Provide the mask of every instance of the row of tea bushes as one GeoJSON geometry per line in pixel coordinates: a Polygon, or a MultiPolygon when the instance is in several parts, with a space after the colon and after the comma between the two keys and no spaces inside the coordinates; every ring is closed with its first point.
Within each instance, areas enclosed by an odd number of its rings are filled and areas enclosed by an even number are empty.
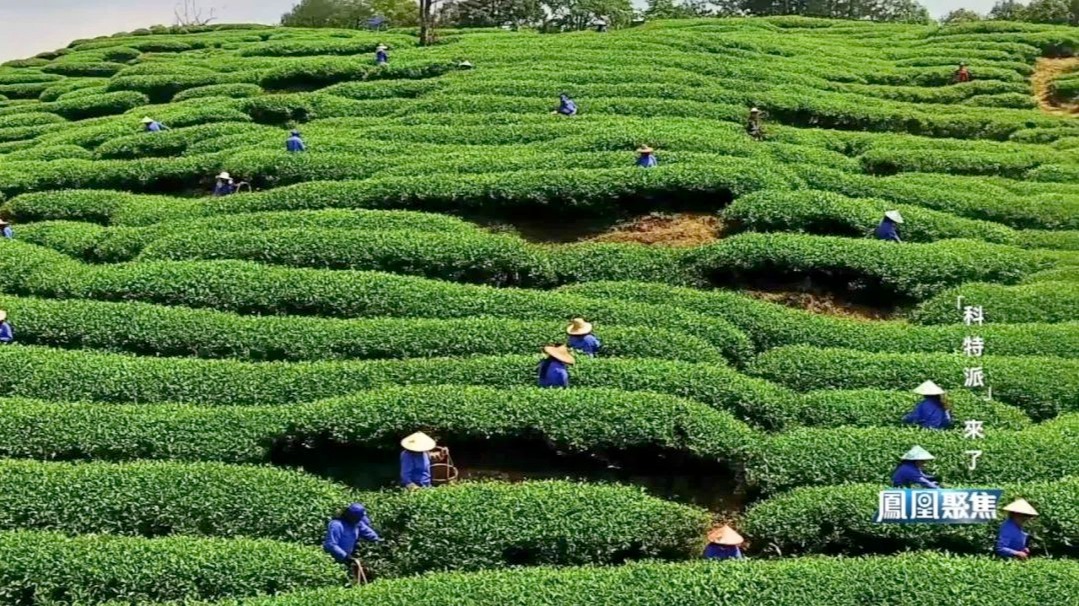
{"type": "MultiPolygon", "coordinates": [[[[145,537],[175,535],[260,538],[319,545],[329,519],[354,500],[366,504],[373,525],[385,543],[361,546],[364,565],[378,576],[399,576],[437,570],[470,570],[526,564],[537,565],[608,564],[643,558],[686,559],[699,551],[710,518],[703,510],[657,499],[635,488],[552,481],[517,483],[464,483],[426,491],[357,492],[306,475],[266,468],[208,464],[151,463],[78,465],[11,461],[0,463],[0,485],[10,488],[0,498],[5,503],[0,529],[58,529],[77,534],[104,532],[145,537]]],[[[318,554],[331,568],[329,556],[318,554]]]]}
{"type": "Polygon", "coordinates": [[[1060,269],[1053,275],[1033,283],[1010,286],[998,284],[967,284],[944,291],[920,304],[911,314],[911,321],[921,324],[950,324],[963,322],[963,314],[957,308],[957,297],[963,296],[963,305],[978,306],[982,307],[987,325],[1004,323],[1045,322],[1055,323],[1076,321],[1079,316],[1079,284],[1067,279],[1076,268],[1065,267],[1060,269]]]}
{"type": "MultiPolygon", "coordinates": [[[[883,524],[874,522],[881,485],[853,485],[801,488],[773,497],[752,507],[747,514],[743,529],[748,536],[764,539],[785,555],[812,553],[885,553],[910,549],[935,549],[966,553],[991,554],[996,538],[997,525],[883,524]]],[[[1024,498],[1033,503],[1040,515],[1036,522],[1032,551],[1037,555],[1074,555],[1076,547],[1070,538],[1079,536],[1079,479],[1074,477],[1052,482],[994,485],[989,487],[1005,489],[1001,504],[1009,503],[1016,498],[1024,498]]]]}

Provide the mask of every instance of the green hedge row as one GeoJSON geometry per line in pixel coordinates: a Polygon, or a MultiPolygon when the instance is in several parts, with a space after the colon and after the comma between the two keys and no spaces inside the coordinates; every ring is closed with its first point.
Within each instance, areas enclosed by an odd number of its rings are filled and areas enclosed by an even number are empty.
{"type": "MultiPolygon", "coordinates": [[[[473,318],[449,320],[382,318],[343,320],[302,317],[249,317],[220,312],[144,304],[22,298],[0,295],[0,309],[7,310],[10,320],[18,326],[19,343],[69,348],[89,348],[156,356],[186,356],[239,359],[252,361],[293,360],[418,358],[535,353],[545,343],[565,341],[565,321],[529,321],[495,318],[473,318]]],[[[659,339],[656,327],[601,326],[605,356],[653,358],[725,364],[720,352],[703,339],[667,329],[659,339]]]]}
{"type": "MultiPolygon", "coordinates": [[[[843,553],[848,554],[885,553],[910,549],[938,549],[952,552],[992,554],[998,523],[983,525],[881,524],[874,521],[881,485],[853,485],[801,488],[776,496],[751,507],[747,513],[743,529],[747,536],[756,537],[778,548],[783,555],[810,553],[843,553]]],[[[1036,555],[1072,555],[1076,548],[1072,538],[1079,536],[1079,478],[1068,478],[1054,482],[995,485],[991,488],[1004,488],[1001,505],[1020,497],[1032,502],[1040,514],[1033,528],[1035,536],[1032,552],[1036,555]]]]}
{"type": "Polygon", "coordinates": [[[196,98],[215,97],[244,98],[261,95],[263,91],[257,84],[238,83],[236,84],[226,84],[210,85],[192,88],[187,89],[176,94],[173,98],[173,103],[196,98]]]}
{"type": "Polygon", "coordinates": [[[134,132],[127,136],[110,139],[96,148],[95,154],[98,159],[131,159],[149,157],[179,156],[185,152],[190,144],[204,139],[238,134],[252,129],[251,125],[240,122],[219,122],[203,125],[172,129],[157,133],[134,132]]]}
{"type": "MultiPolygon", "coordinates": [[[[750,336],[759,351],[781,346],[800,344],[822,347],[840,347],[868,351],[904,353],[960,351],[964,337],[975,333],[985,339],[987,353],[1004,356],[1031,355],[1079,358],[1079,322],[1003,325],[992,311],[995,307],[986,307],[990,322],[975,329],[962,325],[927,326],[902,322],[865,322],[811,313],[752,298],[739,293],[716,290],[709,291],[635,282],[591,282],[563,287],[560,292],[592,298],[670,306],[729,321],[750,336]]],[[[961,312],[955,309],[954,297],[950,309],[942,312],[956,321],[961,321],[961,312]]],[[[963,285],[958,291],[967,292],[971,285],[963,285]]],[[[1009,319],[1020,323],[1026,320],[1018,317],[1009,319]]],[[[922,307],[936,305],[936,298],[922,307]]]]}
{"type": "Polygon", "coordinates": [[[965,438],[961,430],[943,432],[912,428],[805,428],[760,439],[751,450],[746,465],[746,482],[771,495],[795,487],[852,483],[871,483],[888,484],[901,456],[914,445],[921,445],[937,458],[929,464],[928,472],[939,474],[946,485],[1049,481],[1079,474],[1079,458],[1074,456],[1076,439],[1079,434],[1079,415],[1064,415],[1054,420],[1019,431],[999,430],[987,425],[984,439],[973,440],[965,438]],[[970,457],[966,450],[982,450],[974,471],[969,469],[970,457]]]}
{"type": "Polygon", "coordinates": [[[14,294],[68,298],[138,301],[248,313],[337,316],[342,318],[383,317],[445,319],[473,317],[478,315],[533,320],[569,319],[580,315],[595,322],[648,327],[669,327],[700,337],[721,350],[726,358],[738,362],[747,360],[752,350],[748,337],[731,324],[690,312],[675,312],[655,306],[601,301],[566,295],[552,295],[544,292],[462,285],[426,279],[367,272],[274,268],[243,262],[149,262],[93,267],[74,261],[62,254],[17,241],[0,242],[0,272],[5,276],[0,291],[14,294]]]}
{"type": "Polygon", "coordinates": [[[254,463],[271,461],[276,448],[304,450],[326,444],[344,444],[385,450],[396,453],[398,438],[424,426],[450,442],[512,439],[537,435],[563,451],[578,453],[641,450],[668,451],[712,461],[739,459],[757,434],[728,413],[681,397],[648,392],[590,388],[559,391],[492,383],[489,387],[438,384],[403,387],[385,386],[347,396],[301,404],[239,406],[162,404],[62,404],[18,399],[0,400],[0,407],[7,413],[0,423],[0,454],[11,457],[125,460],[136,458],[254,463]],[[41,423],[44,418],[58,423],[41,423]]]}
{"type": "Polygon", "coordinates": [[[840,288],[876,292],[880,295],[924,300],[944,288],[966,282],[978,281],[1014,283],[1029,273],[1052,266],[1052,260],[1032,252],[1006,246],[967,240],[944,241],[928,244],[909,244],[897,246],[890,242],[792,234],[743,234],[695,249],[688,256],[691,268],[718,284],[758,276],[774,279],[786,276],[802,278],[807,274],[835,282],[840,288]]]}
{"type": "MultiPolygon", "coordinates": [[[[1079,283],[1051,280],[1013,286],[994,284],[967,284],[942,292],[920,304],[911,314],[911,321],[920,324],[949,324],[963,322],[963,313],[957,307],[957,297],[963,296],[962,305],[981,306],[988,326],[994,323],[1047,322],[1051,323],[1074,322],[1079,318],[1079,283]]],[[[1060,271],[1074,271],[1074,268],[1061,268],[1060,271]]]]}
{"type": "Polygon", "coordinates": [[[749,369],[750,373],[800,391],[819,389],[884,388],[899,389],[908,388],[914,378],[931,378],[945,389],[964,389],[965,367],[982,367],[986,387],[992,386],[993,397],[1020,407],[1034,419],[1048,419],[1065,412],[1079,412],[1079,360],[1047,357],[1014,357],[994,356],[970,357],[959,354],[908,354],[874,353],[845,349],[816,348],[804,346],[788,346],[770,350],[758,356],[749,369]]]}
{"type": "Polygon", "coordinates": [[[345,572],[317,549],[262,540],[228,540],[185,537],[150,539],[101,535],[70,538],[57,532],[0,532],[0,604],[19,606],[30,604],[66,605],[111,603],[118,604],[143,604],[151,602],[233,599],[266,594],[341,585],[345,572]]]}
{"type": "Polygon", "coordinates": [[[900,210],[906,220],[901,229],[901,238],[906,242],[929,242],[946,239],[963,238],[1022,246],[1022,240],[1011,228],[990,222],[967,219],[946,213],[915,206],[896,204],[874,199],[855,199],[830,192],[812,190],[804,191],[769,191],[765,190],[739,198],[723,212],[723,218],[733,228],[762,232],[780,231],[855,237],[867,237],[881,221],[886,210],[900,210]]]}
{"type": "Polygon", "coordinates": [[[867,604],[934,604],[945,590],[955,606],[1064,604],[1079,592],[1079,565],[1069,560],[1035,559],[1020,566],[984,557],[958,557],[929,553],[922,553],[888,557],[860,558],[808,558],[750,561],[728,566],[705,561],[691,564],[633,564],[621,567],[568,569],[540,568],[468,574],[450,573],[373,584],[360,590],[338,589],[294,593],[280,597],[242,601],[242,606],[411,606],[428,603],[434,595],[442,603],[488,605],[513,603],[518,606],[590,606],[598,603],[651,605],[710,606],[719,603],[730,606],[786,605],[819,606],[863,606],[867,604]]]}
{"type": "MultiPolygon", "coordinates": [[[[150,463],[73,465],[52,463],[0,462],[0,483],[22,494],[1,497],[7,509],[0,520],[2,528],[60,529],[69,533],[104,532],[138,536],[195,535],[214,537],[261,537],[319,545],[329,519],[351,502],[362,501],[385,544],[361,546],[361,556],[368,570],[380,576],[399,576],[437,570],[471,570],[527,564],[538,565],[608,564],[643,558],[684,559],[696,555],[710,518],[703,510],[653,498],[634,488],[553,481],[518,483],[464,483],[425,491],[355,492],[302,474],[271,469],[209,464],[150,463]]],[[[329,556],[316,557],[334,570],[329,556]]]]}

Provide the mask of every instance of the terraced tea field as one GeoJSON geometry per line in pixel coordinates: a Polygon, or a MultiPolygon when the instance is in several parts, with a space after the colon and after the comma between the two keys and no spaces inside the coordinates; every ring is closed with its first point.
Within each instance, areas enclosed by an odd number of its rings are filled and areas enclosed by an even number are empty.
{"type": "Polygon", "coordinates": [[[14,238],[0,240],[0,300],[15,337],[0,349],[0,606],[186,602],[274,606],[395,604],[662,605],[1068,604],[1079,592],[1079,124],[1073,112],[1078,29],[987,21],[946,28],[787,18],[657,22],[618,31],[551,35],[495,30],[439,31],[439,44],[421,48],[413,31],[370,32],[233,26],[144,31],[88,40],[0,67],[0,216],[11,222],[14,238]],[[874,525],[872,515],[900,454],[921,444],[949,487],[995,487],[1038,508],[1031,560],[1009,563],[992,557],[997,525],[874,525]],[[384,542],[359,548],[373,583],[358,589],[320,547],[327,520],[351,501],[364,502],[384,542]],[[452,449],[462,480],[427,490],[396,489],[399,439],[421,428],[452,449]],[[593,321],[604,348],[595,359],[578,354],[567,390],[535,387],[541,346],[562,340],[574,316],[593,321]],[[910,428],[902,418],[920,399],[911,390],[928,378],[949,390],[956,424],[946,432],[910,428]],[[745,562],[698,562],[711,526],[732,523],[749,540],[745,562]],[[902,212],[901,244],[870,235],[887,209],[902,212]],[[222,170],[248,185],[232,196],[209,196],[222,170]],[[766,111],[762,142],[744,132],[750,106],[766,111]],[[639,145],[655,147],[658,167],[633,166],[639,145]],[[966,420],[985,424],[974,466],[966,420]],[[576,100],[578,116],[551,115],[562,92],[576,100]],[[286,153],[285,138],[300,129],[307,151],[286,153]],[[963,306],[982,308],[985,324],[965,324],[963,306]],[[958,62],[970,65],[972,82],[951,83],[958,62]],[[390,46],[389,65],[373,65],[378,44],[390,46]],[[963,351],[971,336],[984,339],[984,351],[963,351]],[[144,133],[144,115],[169,129],[144,133]]]}

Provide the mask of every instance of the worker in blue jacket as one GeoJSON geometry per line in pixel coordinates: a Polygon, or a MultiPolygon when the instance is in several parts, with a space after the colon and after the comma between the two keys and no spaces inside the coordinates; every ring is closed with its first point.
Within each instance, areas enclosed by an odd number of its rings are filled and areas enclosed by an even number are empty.
{"type": "Polygon", "coordinates": [[[12,327],[7,321],[7,312],[4,310],[0,310],[0,344],[11,344],[14,340],[14,335],[12,327]]]}
{"type": "Polygon", "coordinates": [[[725,524],[723,527],[715,529],[707,536],[709,542],[704,551],[703,558],[711,560],[738,559],[743,559],[743,555],[740,547],[744,542],[744,538],[738,533],[725,524]]]}
{"type": "Polygon", "coordinates": [[[217,197],[230,195],[236,192],[237,187],[233,180],[228,172],[222,172],[217,176],[217,180],[212,194],[217,197]]]}
{"type": "Polygon", "coordinates": [[[574,318],[566,329],[569,347],[582,352],[593,358],[600,350],[602,345],[599,339],[593,335],[593,325],[582,318],[574,318]]]}
{"type": "Polygon", "coordinates": [[[0,237],[7,239],[14,239],[14,233],[10,223],[3,219],[0,219],[0,237]]]}
{"type": "Polygon", "coordinates": [[[952,419],[948,404],[944,395],[946,391],[931,381],[926,381],[915,389],[914,393],[925,397],[903,420],[907,423],[912,424],[928,429],[948,429],[952,424],[952,419]]]}
{"type": "Polygon", "coordinates": [[[359,503],[353,503],[329,522],[322,548],[336,561],[347,566],[351,574],[358,576],[361,571],[359,561],[352,556],[357,544],[361,539],[370,542],[381,542],[382,540],[372,526],[364,505],[359,503]]]}
{"type": "Polygon", "coordinates": [[[551,113],[569,116],[573,116],[577,114],[578,109],[574,101],[565,93],[559,94],[560,100],[560,104],[557,110],[551,113]]]}
{"type": "Polygon", "coordinates": [[[886,212],[884,217],[874,232],[874,237],[879,240],[901,242],[897,230],[897,225],[903,223],[904,221],[899,211],[891,210],[886,212]]]}
{"type": "Polygon", "coordinates": [[[379,44],[376,48],[375,59],[376,57],[376,65],[384,65],[388,64],[388,57],[387,48],[384,44],[379,44]]]}
{"type": "Polygon", "coordinates": [[[540,362],[538,382],[540,387],[549,388],[569,388],[569,380],[568,366],[574,364],[576,360],[565,345],[558,344],[543,347],[543,351],[546,357],[540,362]]]}
{"type": "Polygon", "coordinates": [[[651,168],[657,166],[658,162],[654,154],[654,150],[650,147],[645,145],[637,148],[638,158],[636,162],[636,166],[644,168],[651,168]]]}
{"type": "Polygon", "coordinates": [[[995,553],[999,556],[1006,558],[1012,558],[1024,560],[1030,556],[1029,535],[1022,528],[1027,521],[1040,514],[1024,499],[1018,499],[1002,509],[1008,513],[1008,518],[1001,526],[998,533],[998,537],[995,547],[995,553]]]}
{"type": "Polygon", "coordinates": [[[286,150],[291,153],[307,151],[305,145],[301,138],[299,131],[293,129],[286,141],[286,150]]]}
{"type": "Polygon", "coordinates": [[[402,451],[400,457],[400,484],[406,488],[424,488],[432,486],[431,462],[441,462],[445,455],[445,449],[437,449],[437,444],[435,440],[423,432],[417,432],[408,436],[401,441],[402,451]]]}
{"type": "Polygon", "coordinates": [[[936,458],[921,447],[916,445],[903,455],[900,463],[893,474],[892,479],[893,486],[898,488],[919,487],[934,489],[940,488],[937,478],[926,474],[924,470],[925,463],[936,458]]]}
{"type": "Polygon", "coordinates": [[[169,130],[166,126],[157,121],[156,121],[149,117],[145,117],[142,119],[142,123],[146,132],[159,132],[163,130],[169,130]]]}

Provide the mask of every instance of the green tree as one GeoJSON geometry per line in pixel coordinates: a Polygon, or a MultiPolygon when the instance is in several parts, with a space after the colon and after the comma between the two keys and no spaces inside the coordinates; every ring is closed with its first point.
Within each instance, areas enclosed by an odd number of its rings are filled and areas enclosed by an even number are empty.
{"type": "Polygon", "coordinates": [[[945,25],[957,25],[963,23],[975,22],[983,20],[983,16],[971,10],[962,8],[952,11],[940,21],[945,25]]]}
{"type": "Polygon", "coordinates": [[[1034,23],[1057,24],[1066,24],[1070,22],[1071,18],[1071,11],[1068,3],[1063,0],[1033,0],[1025,9],[1022,13],[1023,20],[1034,23]]]}
{"type": "Polygon", "coordinates": [[[632,20],[633,10],[630,0],[541,0],[548,16],[543,25],[544,31],[571,30],[581,30],[590,28],[595,19],[604,19],[612,27],[624,26],[632,20]]]}
{"type": "Polygon", "coordinates": [[[467,27],[497,27],[508,23],[518,26],[535,25],[543,22],[544,14],[543,6],[539,0],[461,0],[446,8],[445,19],[456,26],[467,27]]]}
{"type": "Polygon", "coordinates": [[[1012,0],[1000,0],[994,6],[989,13],[989,17],[994,20],[1001,20],[1020,21],[1024,20],[1025,6],[1019,2],[1012,0]]]}
{"type": "Polygon", "coordinates": [[[644,13],[650,19],[678,19],[704,17],[714,14],[714,10],[706,0],[683,0],[677,3],[673,0],[648,0],[647,7],[644,13]]]}
{"type": "Polygon", "coordinates": [[[318,27],[363,28],[371,18],[377,16],[385,18],[393,26],[413,26],[419,22],[416,3],[412,0],[302,0],[291,11],[282,16],[282,25],[300,27],[318,27]]]}

